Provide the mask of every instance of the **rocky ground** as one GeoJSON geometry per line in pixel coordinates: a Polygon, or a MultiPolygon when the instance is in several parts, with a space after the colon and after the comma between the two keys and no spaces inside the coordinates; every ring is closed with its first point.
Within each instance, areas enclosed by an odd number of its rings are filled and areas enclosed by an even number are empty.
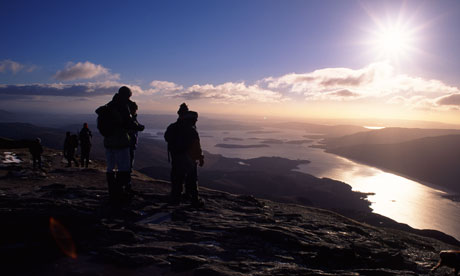
{"type": "MultiPolygon", "coordinates": [[[[203,208],[196,209],[186,204],[171,207],[168,203],[169,182],[154,180],[135,171],[133,178],[133,185],[136,193],[130,202],[118,209],[108,204],[103,162],[93,162],[90,169],[65,168],[60,153],[46,150],[44,171],[31,170],[27,151],[15,151],[23,163],[0,166],[0,218],[1,224],[0,249],[0,262],[5,275],[17,274],[26,275],[425,275],[437,263],[439,250],[455,248],[436,240],[396,230],[375,227],[360,223],[329,211],[296,205],[278,203],[245,195],[236,195],[203,188],[199,191],[206,204],[203,208]]],[[[446,267],[437,271],[438,276],[450,272],[446,267]]]]}

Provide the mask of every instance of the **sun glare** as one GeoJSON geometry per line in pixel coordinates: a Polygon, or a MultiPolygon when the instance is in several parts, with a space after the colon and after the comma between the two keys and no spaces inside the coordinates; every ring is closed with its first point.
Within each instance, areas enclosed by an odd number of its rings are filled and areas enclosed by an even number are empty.
{"type": "Polygon", "coordinates": [[[369,34],[362,43],[365,48],[364,53],[369,56],[374,60],[385,60],[397,63],[404,61],[409,61],[417,55],[424,54],[420,47],[421,39],[423,34],[423,30],[429,25],[429,22],[421,22],[416,18],[417,12],[409,12],[404,5],[400,10],[389,13],[386,16],[379,11],[379,13],[372,12],[370,8],[363,6],[373,23],[368,25],[363,30],[369,34]]]}
{"type": "Polygon", "coordinates": [[[405,57],[409,54],[410,50],[414,47],[411,44],[413,40],[412,36],[410,31],[400,26],[389,26],[382,29],[375,33],[375,37],[374,44],[379,58],[391,59],[405,57]]]}
{"type": "Polygon", "coordinates": [[[397,54],[403,51],[407,48],[408,42],[407,34],[401,30],[395,29],[391,29],[384,31],[380,36],[378,43],[381,50],[382,51],[390,55],[397,54]]]}

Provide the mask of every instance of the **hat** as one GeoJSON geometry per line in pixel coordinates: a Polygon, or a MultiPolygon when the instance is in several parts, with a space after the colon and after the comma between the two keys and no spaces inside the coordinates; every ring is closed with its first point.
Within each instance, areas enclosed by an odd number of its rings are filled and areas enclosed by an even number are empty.
{"type": "Polygon", "coordinates": [[[131,92],[130,88],[126,87],[127,86],[123,86],[119,88],[118,92],[119,96],[120,96],[126,99],[130,98],[132,96],[132,92],[131,92]]]}
{"type": "Polygon", "coordinates": [[[181,116],[185,115],[189,110],[187,105],[185,104],[187,103],[182,103],[180,106],[179,110],[177,112],[178,115],[181,116]]]}

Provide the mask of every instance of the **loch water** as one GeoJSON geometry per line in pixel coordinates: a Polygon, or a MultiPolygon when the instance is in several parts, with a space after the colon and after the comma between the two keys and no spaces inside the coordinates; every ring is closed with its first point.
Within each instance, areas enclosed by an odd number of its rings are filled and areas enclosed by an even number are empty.
{"type": "MultiPolygon", "coordinates": [[[[310,133],[300,130],[266,128],[261,131],[233,130],[224,131],[220,130],[212,131],[200,130],[200,138],[203,149],[211,153],[220,154],[226,157],[247,159],[265,156],[276,156],[295,160],[298,159],[311,161],[311,163],[300,165],[296,170],[300,172],[308,173],[320,178],[326,177],[344,182],[350,185],[354,191],[369,193],[368,199],[374,212],[390,218],[398,222],[407,224],[413,228],[422,229],[435,229],[460,239],[460,203],[445,198],[446,192],[423,184],[413,180],[363,164],[358,163],[333,154],[327,153],[322,149],[310,147],[318,143],[321,139],[313,137],[319,133],[310,133]],[[264,147],[238,148],[234,145],[262,145],[268,145],[264,147]],[[216,147],[217,144],[231,144],[233,148],[216,147]]],[[[159,134],[162,130],[151,129],[147,131],[153,135],[162,138],[159,134]]]]}

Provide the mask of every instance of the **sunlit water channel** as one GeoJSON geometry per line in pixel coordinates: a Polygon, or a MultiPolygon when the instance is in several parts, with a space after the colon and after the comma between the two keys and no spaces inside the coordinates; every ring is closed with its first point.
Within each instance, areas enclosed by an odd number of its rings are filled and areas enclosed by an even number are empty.
{"type": "MultiPolygon", "coordinates": [[[[285,143],[289,141],[310,140],[312,138],[305,137],[308,133],[298,130],[266,129],[266,132],[231,131],[200,131],[202,147],[209,152],[222,155],[227,157],[248,159],[264,156],[277,156],[292,159],[310,160],[312,163],[300,165],[298,171],[308,173],[320,178],[325,177],[345,182],[352,186],[352,190],[374,194],[367,197],[374,212],[419,229],[435,229],[453,236],[460,240],[460,203],[449,200],[442,197],[445,192],[421,184],[417,182],[367,165],[363,165],[310,146],[318,142],[318,140],[297,144],[285,143]],[[257,145],[268,139],[276,139],[281,141],[270,141],[269,147],[255,148],[227,148],[215,147],[216,144],[257,145]]],[[[147,131],[154,135],[165,130],[156,130],[152,129],[147,131]]]]}

